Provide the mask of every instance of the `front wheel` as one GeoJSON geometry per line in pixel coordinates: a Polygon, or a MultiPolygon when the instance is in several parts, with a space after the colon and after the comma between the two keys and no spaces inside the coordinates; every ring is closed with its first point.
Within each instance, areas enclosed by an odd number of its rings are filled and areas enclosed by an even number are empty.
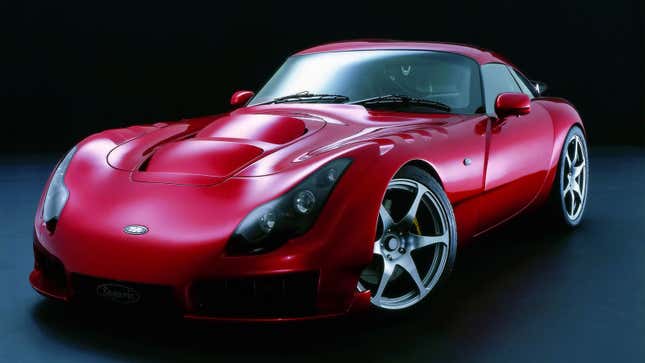
{"type": "Polygon", "coordinates": [[[371,303],[378,308],[389,310],[399,310],[411,307],[421,301],[443,281],[451,271],[455,260],[457,239],[455,217],[450,203],[440,184],[423,170],[407,165],[399,171],[389,184],[380,208],[379,218],[373,250],[373,261],[361,274],[358,284],[359,291],[369,290],[371,294],[371,303]]]}

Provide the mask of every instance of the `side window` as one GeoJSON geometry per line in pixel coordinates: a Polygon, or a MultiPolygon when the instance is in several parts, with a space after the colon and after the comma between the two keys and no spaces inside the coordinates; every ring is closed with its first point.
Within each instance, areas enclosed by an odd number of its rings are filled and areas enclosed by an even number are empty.
{"type": "Polygon", "coordinates": [[[534,87],[529,80],[520,73],[514,69],[509,67],[509,68],[515,79],[519,85],[522,90],[522,92],[526,94],[532,99],[536,96],[534,89],[534,87]]]}
{"type": "Polygon", "coordinates": [[[505,65],[497,63],[489,63],[491,64],[486,64],[481,67],[485,98],[486,112],[489,114],[494,114],[494,105],[496,97],[501,93],[508,92],[521,92],[520,88],[505,65]]]}

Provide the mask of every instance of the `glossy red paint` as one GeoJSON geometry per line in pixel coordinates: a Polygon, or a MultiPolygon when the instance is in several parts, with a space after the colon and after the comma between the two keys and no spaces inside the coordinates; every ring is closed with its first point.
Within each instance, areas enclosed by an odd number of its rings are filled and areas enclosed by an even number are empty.
{"type": "Polygon", "coordinates": [[[528,95],[521,93],[503,93],[498,95],[495,102],[495,111],[499,118],[504,118],[510,116],[519,116],[528,114],[530,111],[530,99],[528,95]]]}
{"type": "Polygon", "coordinates": [[[254,92],[246,90],[239,90],[241,91],[237,91],[231,96],[230,103],[233,107],[238,107],[242,106],[248,102],[254,95],[254,92]]]}
{"type": "MultiPolygon", "coordinates": [[[[412,163],[437,175],[454,208],[460,244],[526,210],[543,202],[551,190],[564,137],[571,126],[582,123],[575,109],[564,100],[545,98],[526,99],[513,94],[498,98],[500,109],[517,109],[516,116],[495,118],[484,114],[469,115],[372,111],[355,104],[273,104],[239,108],[226,114],[101,132],[81,141],[63,180],[71,192],[53,234],[46,229],[42,216],[43,195],[36,214],[34,243],[62,262],[68,288],[61,291],[51,289],[38,266],[29,278],[36,291],[53,298],[74,301],[77,293],[71,278],[77,274],[118,281],[168,286],[173,290],[173,299],[188,319],[288,320],[336,316],[368,308],[369,296],[356,290],[359,273],[371,260],[379,206],[389,180],[406,164],[412,163]],[[337,184],[312,229],[272,252],[248,256],[227,255],[225,245],[244,217],[255,208],[282,195],[327,162],[342,157],[353,161],[337,184]],[[300,316],[245,317],[201,313],[190,292],[195,281],[281,275],[316,271],[318,279],[314,312],[300,316]],[[145,225],[150,232],[142,235],[124,234],[123,227],[134,224],[145,225]]],[[[430,49],[464,53],[482,62],[501,60],[489,52],[463,46],[434,43],[395,43],[355,42],[320,46],[301,53],[352,49],[430,49]]]]}

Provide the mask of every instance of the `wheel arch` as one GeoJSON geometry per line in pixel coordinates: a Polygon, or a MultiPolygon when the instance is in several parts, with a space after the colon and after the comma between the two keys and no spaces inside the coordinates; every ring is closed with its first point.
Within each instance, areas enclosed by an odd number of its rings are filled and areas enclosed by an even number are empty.
{"type": "Polygon", "coordinates": [[[573,105],[564,99],[554,98],[545,98],[542,103],[551,117],[554,131],[552,149],[552,155],[550,165],[551,173],[553,173],[559,161],[562,148],[567,135],[572,128],[577,126],[581,129],[586,139],[588,136],[582,120],[578,112],[573,105]]]}
{"type": "Polygon", "coordinates": [[[432,176],[441,186],[445,191],[445,188],[440,176],[433,165],[426,161],[421,159],[412,159],[407,162],[400,167],[397,173],[402,169],[407,166],[412,166],[420,169],[426,172],[432,176]]]}

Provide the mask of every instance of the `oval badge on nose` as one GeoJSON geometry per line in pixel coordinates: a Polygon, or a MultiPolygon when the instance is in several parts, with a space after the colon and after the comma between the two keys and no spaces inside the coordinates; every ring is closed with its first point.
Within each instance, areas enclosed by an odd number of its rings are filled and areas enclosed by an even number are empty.
{"type": "Polygon", "coordinates": [[[135,235],[140,235],[144,234],[148,232],[148,228],[146,226],[140,225],[129,225],[125,227],[124,227],[123,231],[128,234],[135,235]]]}
{"type": "Polygon", "coordinates": [[[112,283],[105,283],[97,286],[96,291],[97,296],[111,301],[116,303],[123,304],[132,304],[136,303],[140,300],[141,296],[136,290],[130,287],[118,284],[112,283]]]}

